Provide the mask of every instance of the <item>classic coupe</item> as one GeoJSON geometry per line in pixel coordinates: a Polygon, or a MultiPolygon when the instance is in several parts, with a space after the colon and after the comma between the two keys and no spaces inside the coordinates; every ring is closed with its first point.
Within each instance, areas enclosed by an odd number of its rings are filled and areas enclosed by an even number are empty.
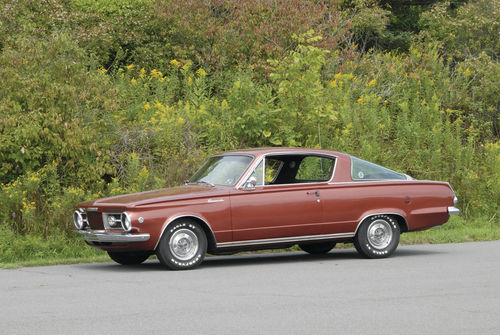
{"type": "Polygon", "coordinates": [[[192,269],[201,264],[207,254],[228,254],[246,250],[285,248],[296,244],[308,254],[327,254],[338,243],[352,243],[362,256],[370,258],[382,258],[390,256],[398,246],[401,233],[426,229],[444,224],[452,214],[458,214],[457,199],[448,182],[417,180],[409,176],[344,153],[324,150],[289,148],[271,148],[232,151],[214,155],[182,186],[106,198],[77,204],[73,217],[75,226],[90,246],[107,251],[111,259],[123,265],[139,264],[155,253],[162,264],[171,270],[192,269]]]}

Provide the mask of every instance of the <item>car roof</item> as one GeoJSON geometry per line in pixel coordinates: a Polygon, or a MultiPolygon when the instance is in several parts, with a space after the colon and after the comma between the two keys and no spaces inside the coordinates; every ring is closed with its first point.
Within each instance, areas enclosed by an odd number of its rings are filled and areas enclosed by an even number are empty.
{"type": "Polygon", "coordinates": [[[259,156],[267,154],[290,154],[294,153],[301,154],[311,154],[328,155],[340,157],[341,156],[348,157],[348,154],[335,151],[320,149],[298,148],[271,147],[270,147],[268,148],[257,148],[237,150],[233,150],[219,153],[219,155],[230,154],[249,154],[255,156],[259,156]]]}

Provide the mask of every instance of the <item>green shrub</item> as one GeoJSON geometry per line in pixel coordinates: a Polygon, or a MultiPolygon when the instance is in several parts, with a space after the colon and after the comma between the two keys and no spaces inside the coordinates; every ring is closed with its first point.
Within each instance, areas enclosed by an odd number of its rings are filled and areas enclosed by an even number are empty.
{"type": "Polygon", "coordinates": [[[0,262],[13,260],[18,253],[27,259],[50,253],[71,253],[50,243],[76,245],[72,236],[55,236],[74,229],[71,216],[74,204],[83,200],[180,184],[191,175],[210,154],[230,149],[267,146],[296,146],[319,147],[347,152],[419,178],[450,181],[459,197],[463,218],[487,217],[489,222],[498,223],[500,198],[500,142],[497,45],[497,6],[485,1],[472,2],[452,10],[439,4],[427,13],[422,9],[422,35],[401,54],[368,49],[388,42],[387,20],[388,8],[382,10],[377,1],[212,1],[208,2],[157,0],[124,1],[76,0],[19,1],[7,0],[0,5],[0,248],[7,255],[0,262]]]}

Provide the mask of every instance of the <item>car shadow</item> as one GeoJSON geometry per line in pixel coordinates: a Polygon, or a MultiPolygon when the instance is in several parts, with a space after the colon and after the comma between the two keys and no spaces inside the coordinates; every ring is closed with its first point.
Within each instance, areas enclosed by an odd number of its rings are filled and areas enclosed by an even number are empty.
{"type": "MultiPolygon", "coordinates": [[[[362,256],[353,248],[347,249],[335,249],[326,254],[318,255],[312,255],[301,251],[293,252],[283,252],[249,253],[225,256],[215,256],[206,258],[200,267],[216,267],[265,264],[282,263],[292,263],[309,262],[326,261],[361,260],[368,260],[362,256]]],[[[392,257],[406,257],[439,254],[442,253],[438,251],[418,249],[398,249],[392,257]]]]}
{"type": "MultiPolygon", "coordinates": [[[[294,263],[315,262],[319,261],[326,262],[336,262],[346,260],[365,260],[367,259],[358,254],[356,250],[352,248],[346,249],[335,249],[326,254],[320,255],[311,255],[301,251],[283,252],[248,252],[232,255],[214,256],[208,255],[198,269],[208,268],[229,267],[285,263],[294,263]]],[[[159,263],[158,259],[151,259],[140,265],[131,265],[123,266],[112,262],[108,263],[76,264],[87,269],[99,271],[118,271],[122,272],[149,271],[164,271],[165,267],[159,263]]],[[[398,248],[391,258],[412,257],[441,254],[444,253],[442,251],[425,249],[420,249],[416,247],[408,248],[398,248]]]]}

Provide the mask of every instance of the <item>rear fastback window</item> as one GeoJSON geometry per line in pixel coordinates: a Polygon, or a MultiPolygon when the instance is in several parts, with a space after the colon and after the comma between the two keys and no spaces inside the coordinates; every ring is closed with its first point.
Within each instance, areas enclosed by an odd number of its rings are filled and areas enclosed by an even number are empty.
{"type": "Polygon", "coordinates": [[[405,180],[407,179],[405,175],[394,171],[389,169],[367,161],[351,156],[351,176],[353,180],[405,180]]]}

